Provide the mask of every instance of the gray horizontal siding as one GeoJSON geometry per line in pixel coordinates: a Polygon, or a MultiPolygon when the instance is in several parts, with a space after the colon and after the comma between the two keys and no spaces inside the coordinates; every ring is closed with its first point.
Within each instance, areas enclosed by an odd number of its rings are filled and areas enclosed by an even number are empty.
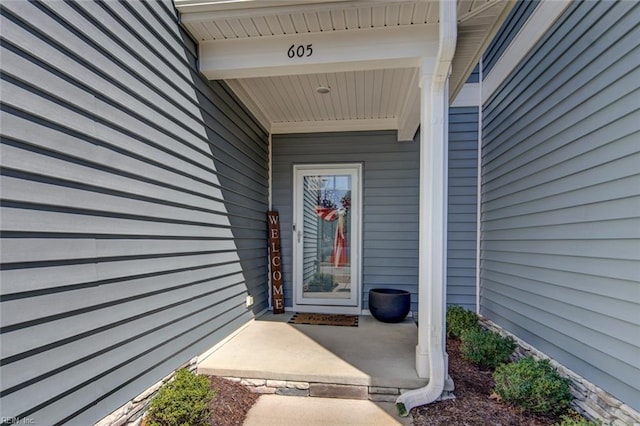
{"type": "Polygon", "coordinates": [[[518,0],[513,7],[494,39],[488,47],[483,55],[482,63],[483,65],[483,75],[487,75],[490,72],[521,28],[534,11],[540,2],[540,0],[518,0]]]}
{"type": "Polygon", "coordinates": [[[1,200],[2,204],[1,278],[1,333],[2,417],[28,417],[41,424],[90,424],[105,416],[197,354],[209,348],[253,316],[245,306],[247,292],[255,296],[255,311],[267,307],[266,285],[265,214],[267,207],[267,136],[224,85],[203,81],[195,67],[195,46],[180,30],[172,2],[2,2],[1,200]]]}
{"type": "Polygon", "coordinates": [[[418,142],[398,142],[396,132],[364,132],[293,135],[273,135],[273,208],[279,211],[283,233],[282,246],[286,305],[292,307],[292,227],[293,165],[299,163],[363,162],[363,295],[364,301],[363,308],[367,310],[368,292],[373,287],[384,287],[408,290],[412,293],[412,311],[417,311],[417,275],[418,193],[419,159],[417,154],[419,147],[418,142]]]}
{"type": "Polygon", "coordinates": [[[472,311],[476,311],[476,261],[477,229],[477,186],[478,124],[479,109],[475,107],[465,107],[461,108],[450,108],[449,112],[448,209],[447,286],[447,303],[451,305],[458,305],[472,311]]]}
{"type": "Polygon", "coordinates": [[[479,81],[479,65],[476,65],[469,77],[466,83],[478,83],[479,81]]]}
{"type": "Polygon", "coordinates": [[[636,409],[640,409],[640,367],[637,362],[640,351],[640,244],[640,62],[640,5],[636,2],[574,2],[484,106],[482,166],[481,313],[636,409]]]}

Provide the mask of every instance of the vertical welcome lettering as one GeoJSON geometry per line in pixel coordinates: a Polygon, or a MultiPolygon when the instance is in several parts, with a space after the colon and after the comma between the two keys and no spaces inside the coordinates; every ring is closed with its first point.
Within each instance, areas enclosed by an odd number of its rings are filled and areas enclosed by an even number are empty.
{"type": "Polygon", "coordinates": [[[273,314],[285,313],[284,302],[283,282],[282,269],[282,264],[280,246],[280,236],[279,215],[277,211],[267,211],[268,227],[269,259],[273,310],[273,314]]]}

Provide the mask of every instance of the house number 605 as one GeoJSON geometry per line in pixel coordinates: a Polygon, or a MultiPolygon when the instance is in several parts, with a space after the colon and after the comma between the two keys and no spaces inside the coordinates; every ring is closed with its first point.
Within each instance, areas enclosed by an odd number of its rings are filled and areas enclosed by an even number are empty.
{"type": "Polygon", "coordinates": [[[287,51],[287,57],[292,58],[299,57],[297,58],[308,57],[313,54],[312,44],[302,45],[298,45],[292,44],[287,51]]]}

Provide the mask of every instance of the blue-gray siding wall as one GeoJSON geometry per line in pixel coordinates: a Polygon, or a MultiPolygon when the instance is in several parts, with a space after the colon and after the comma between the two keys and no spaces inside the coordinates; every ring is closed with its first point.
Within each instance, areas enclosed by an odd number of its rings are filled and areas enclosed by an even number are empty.
{"type": "MultiPolygon", "coordinates": [[[[368,292],[371,288],[384,287],[403,289],[412,292],[412,311],[417,313],[419,158],[419,131],[413,142],[398,142],[396,131],[364,132],[293,135],[273,135],[273,205],[280,213],[283,238],[282,245],[286,306],[292,307],[292,243],[292,204],[293,164],[301,163],[363,162],[363,308],[368,310],[368,292]]],[[[452,108],[450,121],[449,236],[448,301],[475,310],[475,287],[477,135],[478,108],[452,108]]]]}
{"type": "Polygon", "coordinates": [[[476,65],[466,82],[467,83],[478,83],[479,81],[479,65],[476,65]]]}
{"type": "Polygon", "coordinates": [[[368,309],[368,290],[377,287],[384,287],[408,290],[412,293],[412,311],[417,311],[417,288],[418,206],[419,142],[398,142],[396,131],[366,132],[279,135],[273,135],[272,185],[273,191],[273,209],[279,211],[281,220],[283,268],[286,306],[292,307],[292,205],[293,165],[297,163],[312,163],[363,162],[363,248],[362,252],[364,301],[363,308],[368,309]]]}
{"type": "Polygon", "coordinates": [[[223,85],[206,83],[195,70],[194,44],[180,32],[172,2],[29,2],[2,2],[2,116],[2,174],[1,413],[3,418],[26,416],[38,424],[92,424],[249,320],[254,314],[244,306],[247,292],[256,297],[256,311],[266,307],[267,136],[223,85]]]}
{"type": "Polygon", "coordinates": [[[476,281],[477,207],[478,125],[479,107],[460,107],[449,109],[449,149],[448,206],[447,301],[448,305],[459,305],[469,310],[476,311],[476,281]]]}
{"type": "Polygon", "coordinates": [[[640,245],[640,62],[640,2],[574,2],[484,106],[482,164],[481,313],[636,409],[640,409],[640,245]]]}
{"type": "Polygon", "coordinates": [[[507,17],[493,40],[487,48],[482,58],[483,70],[483,76],[488,75],[524,24],[535,10],[541,0],[518,0],[507,17]]]}

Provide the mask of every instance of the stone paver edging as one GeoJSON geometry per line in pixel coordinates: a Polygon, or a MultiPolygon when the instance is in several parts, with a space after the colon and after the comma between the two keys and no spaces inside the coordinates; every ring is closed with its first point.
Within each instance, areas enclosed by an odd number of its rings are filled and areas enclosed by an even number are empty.
{"type": "Polygon", "coordinates": [[[513,356],[515,360],[529,356],[539,359],[548,359],[561,376],[568,378],[571,382],[571,391],[573,396],[572,407],[589,419],[596,420],[605,425],[617,426],[640,425],[640,414],[632,408],[605,391],[591,383],[584,378],[552,359],[517,337],[486,318],[481,318],[481,324],[487,329],[512,338],[518,345],[513,356]]]}

